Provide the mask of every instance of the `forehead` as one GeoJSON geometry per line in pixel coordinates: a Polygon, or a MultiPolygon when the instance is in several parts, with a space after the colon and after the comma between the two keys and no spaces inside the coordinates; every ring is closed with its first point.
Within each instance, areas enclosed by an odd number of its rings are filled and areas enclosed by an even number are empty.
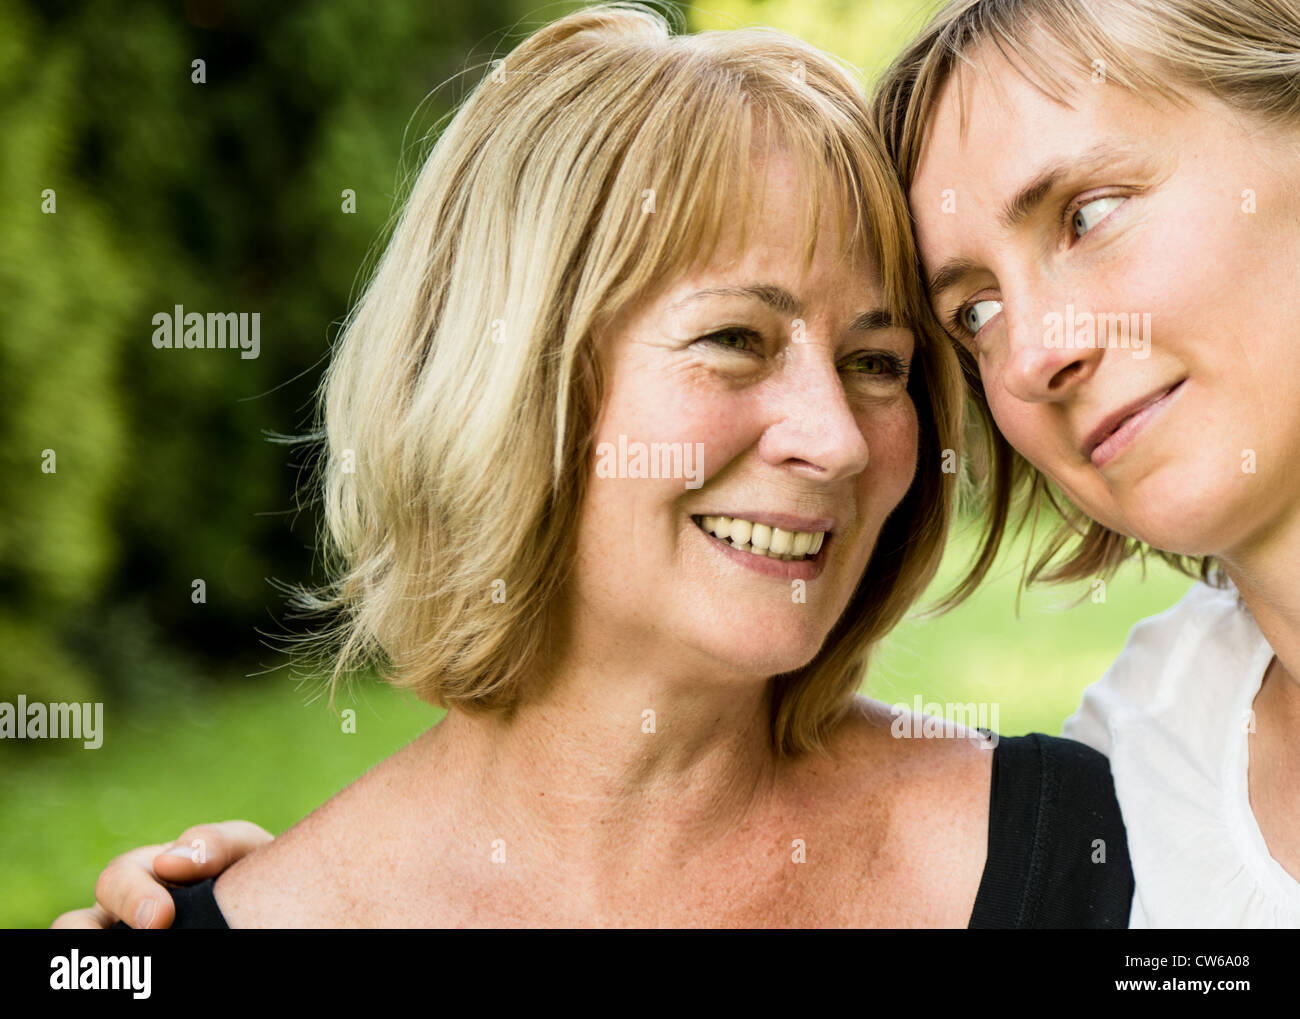
{"type": "Polygon", "coordinates": [[[836,278],[839,286],[852,285],[857,298],[868,295],[879,298],[881,290],[879,269],[871,255],[867,237],[853,230],[858,212],[827,168],[804,165],[782,150],[753,162],[745,189],[737,188],[737,197],[720,226],[716,245],[686,266],[669,288],[674,290],[700,280],[740,276],[762,278],[790,286],[836,278]]]}
{"type": "Polygon", "coordinates": [[[1187,119],[1192,108],[1176,106],[1158,94],[1140,95],[1112,82],[1093,83],[1082,68],[1076,85],[1058,99],[1048,94],[998,53],[983,53],[969,65],[961,65],[941,88],[929,117],[910,193],[923,260],[930,261],[936,235],[946,236],[976,223],[982,227],[1002,224],[1010,201],[1034,178],[1055,167],[1065,171],[1122,164],[1125,158],[1147,160],[1176,154],[1187,142],[1187,119]]]}
{"type": "Polygon", "coordinates": [[[945,82],[930,113],[912,186],[914,191],[945,177],[959,184],[972,178],[985,181],[1036,165],[1045,155],[1067,155],[1093,147],[1098,140],[1151,138],[1151,128],[1167,122],[1171,104],[1156,96],[1141,97],[1116,84],[1091,84],[1085,75],[1069,93],[1056,98],[1046,93],[1000,55],[987,55],[973,66],[961,65],[945,82]]]}
{"type": "Polygon", "coordinates": [[[857,314],[886,305],[883,282],[867,237],[851,229],[855,212],[848,197],[841,195],[830,170],[794,158],[786,151],[774,151],[764,155],[756,154],[743,181],[731,181],[730,199],[722,204],[715,234],[694,255],[676,251],[651,284],[624,303],[616,304],[601,321],[599,348],[605,356],[647,330],[654,332],[669,322],[680,322],[688,312],[707,316],[727,308],[765,308],[789,318],[845,313],[857,314]],[[719,290],[711,301],[686,301],[701,290],[719,290]]]}

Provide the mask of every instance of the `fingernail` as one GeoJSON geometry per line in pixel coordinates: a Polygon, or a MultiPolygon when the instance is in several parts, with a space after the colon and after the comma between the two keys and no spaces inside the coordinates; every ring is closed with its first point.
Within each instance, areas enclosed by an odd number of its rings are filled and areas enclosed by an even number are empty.
{"type": "Polygon", "coordinates": [[[149,899],[142,902],[137,910],[136,917],[135,928],[141,929],[150,927],[157,913],[157,904],[153,899],[149,899]]]}
{"type": "Polygon", "coordinates": [[[194,862],[194,850],[187,846],[177,846],[164,852],[164,855],[169,855],[194,862]]]}

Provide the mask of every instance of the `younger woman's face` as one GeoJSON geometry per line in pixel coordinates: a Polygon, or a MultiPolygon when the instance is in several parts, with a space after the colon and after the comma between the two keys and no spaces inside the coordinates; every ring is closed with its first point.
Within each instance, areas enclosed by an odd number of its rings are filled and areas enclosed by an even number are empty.
{"type": "Polygon", "coordinates": [[[1188,554],[1243,555],[1300,508],[1300,130],[1270,126],[1189,88],[1185,108],[1108,83],[1083,81],[1067,107],[1047,97],[1001,58],[990,55],[985,70],[964,71],[965,125],[951,80],[937,104],[910,194],[934,307],[955,337],[975,354],[993,417],[1008,440],[1094,520],[1160,548],[1188,554]]]}

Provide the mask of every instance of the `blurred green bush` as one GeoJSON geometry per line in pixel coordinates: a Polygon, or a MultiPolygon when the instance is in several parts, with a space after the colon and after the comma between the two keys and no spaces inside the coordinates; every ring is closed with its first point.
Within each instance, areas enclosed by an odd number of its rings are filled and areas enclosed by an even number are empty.
{"type": "Polygon", "coordinates": [[[401,190],[401,176],[421,157],[421,137],[473,82],[525,8],[512,0],[443,4],[196,2],[180,5],[131,0],[92,4],[0,2],[0,108],[5,110],[0,186],[7,203],[0,245],[0,300],[6,312],[0,343],[0,470],[0,698],[66,700],[111,696],[138,702],[187,672],[245,674],[269,656],[259,645],[258,628],[272,630],[281,600],[267,580],[308,581],[315,520],[293,510],[306,452],[267,440],[309,429],[314,391],[332,334],[401,190]],[[178,304],[202,312],[260,313],[261,356],[246,360],[233,350],[157,350],[151,317],[178,304]],[[205,580],[206,602],[191,600],[193,580],[205,580]],[[343,212],[343,189],[355,191],[355,213],[343,212]]]}

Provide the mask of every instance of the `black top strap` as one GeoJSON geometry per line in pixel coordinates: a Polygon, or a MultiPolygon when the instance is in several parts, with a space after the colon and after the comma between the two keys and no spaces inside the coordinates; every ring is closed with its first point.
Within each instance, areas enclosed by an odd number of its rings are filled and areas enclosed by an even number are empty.
{"type": "Polygon", "coordinates": [[[1134,884],[1123,823],[1107,758],[1091,748],[1072,740],[1035,734],[1000,739],[994,751],[990,800],[988,857],[969,924],[973,928],[1127,928],[1134,884]]]}
{"type": "MultiPolygon", "coordinates": [[[[175,906],[175,919],[170,929],[230,929],[215,899],[214,888],[215,878],[210,878],[193,885],[181,886],[168,889],[175,906]]],[[[120,921],[113,925],[113,929],[125,929],[128,925],[120,921]]]]}
{"type": "Polygon", "coordinates": [[[214,888],[215,878],[210,878],[196,885],[172,890],[171,892],[176,908],[176,921],[173,926],[188,929],[230,929],[215,899],[214,888]]]}

